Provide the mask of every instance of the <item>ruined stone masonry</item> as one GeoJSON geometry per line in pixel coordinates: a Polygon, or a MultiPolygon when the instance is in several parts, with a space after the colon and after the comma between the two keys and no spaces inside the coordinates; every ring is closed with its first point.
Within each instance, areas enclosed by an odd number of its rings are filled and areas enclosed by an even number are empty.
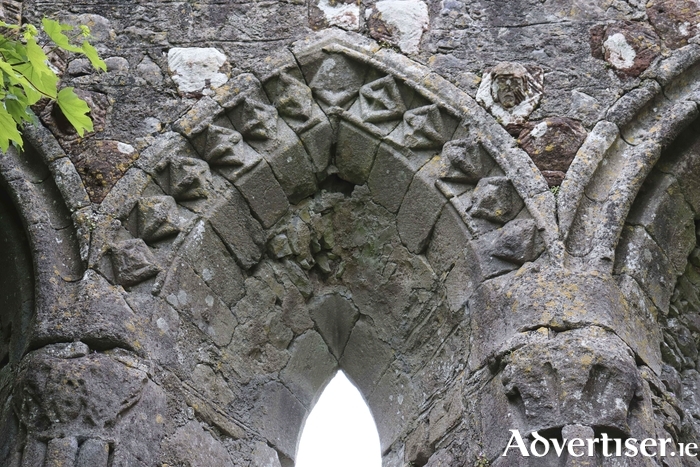
{"type": "Polygon", "coordinates": [[[326,384],[341,368],[361,391],[377,422],[385,467],[560,466],[698,467],[700,460],[690,457],[592,459],[500,457],[514,428],[525,434],[668,438],[677,444],[700,441],[700,118],[700,4],[693,0],[391,0],[181,1],[3,1],[4,13],[35,22],[45,15],[89,25],[109,71],[94,73],[82,58],[51,56],[64,81],[90,102],[96,132],[80,139],[50,104],[34,109],[42,124],[25,128],[26,150],[0,155],[0,465],[10,467],[292,467],[304,421],[326,384]]]}

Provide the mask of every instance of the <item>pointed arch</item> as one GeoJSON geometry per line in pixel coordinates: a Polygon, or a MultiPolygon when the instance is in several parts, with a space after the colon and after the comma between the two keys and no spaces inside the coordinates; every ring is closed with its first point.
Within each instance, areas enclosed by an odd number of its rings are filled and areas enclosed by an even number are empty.
{"type": "Polygon", "coordinates": [[[338,371],[323,389],[320,397],[305,421],[297,453],[297,463],[298,467],[316,465],[320,462],[337,463],[344,465],[358,465],[377,466],[381,465],[381,457],[378,434],[375,421],[364,399],[354,385],[342,371],[338,371]]]}
{"type": "Polygon", "coordinates": [[[664,151],[698,116],[696,86],[700,77],[700,45],[690,44],[673,52],[671,56],[657,62],[645,72],[640,85],[619,99],[607,113],[606,118],[598,123],[579,151],[562,186],[559,200],[560,224],[567,246],[567,250],[572,256],[583,258],[586,263],[602,271],[611,272],[616,259],[615,251],[629,211],[641,187],[664,151]]]}
{"type": "MultiPolygon", "coordinates": [[[[322,388],[338,368],[345,371],[365,397],[377,421],[383,453],[388,454],[430,411],[437,392],[456,394],[464,358],[455,354],[453,367],[435,368],[433,356],[454,352],[463,345],[465,304],[481,281],[511,272],[545,252],[556,261],[563,251],[556,223],[554,198],[540,172],[502,127],[468,96],[426,68],[357,35],[338,31],[312,37],[265,61],[259,73],[239,75],[199,102],[146,150],[100,205],[92,243],[111,246],[107,249],[92,249],[87,265],[111,283],[134,294],[151,294],[168,303],[194,332],[221,350],[221,376],[256,397],[225,415],[213,408],[200,414],[227,434],[244,432],[274,446],[282,465],[292,464],[303,420],[322,388]],[[270,343],[258,343],[251,337],[260,332],[270,336],[270,343]],[[201,414],[219,412],[219,418],[201,414]]],[[[425,438],[426,450],[460,422],[457,401],[454,411],[425,438]]],[[[181,383],[190,389],[211,372],[202,366],[181,383]]]]}

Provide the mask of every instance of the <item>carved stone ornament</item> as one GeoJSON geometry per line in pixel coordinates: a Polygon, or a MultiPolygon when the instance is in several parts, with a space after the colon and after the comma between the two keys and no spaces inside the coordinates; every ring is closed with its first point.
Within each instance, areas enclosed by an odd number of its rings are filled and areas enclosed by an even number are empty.
{"type": "Polygon", "coordinates": [[[169,196],[153,196],[142,198],[137,205],[137,222],[138,236],[148,242],[156,241],[173,235],[179,232],[179,228],[177,224],[177,205],[174,199],[169,196]]]}
{"type": "Polygon", "coordinates": [[[312,93],[310,88],[288,74],[284,73],[280,75],[277,85],[277,97],[274,103],[280,115],[286,117],[304,122],[308,120],[311,116],[313,111],[312,101],[312,93]]]}
{"type": "Polygon", "coordinates": [[[255,140],[268,140],[275,136],[277,129],[277,110],[272,106],[253,99],[247,99],[243,105],[241,112],[241,119],[243,123],[241,129],[241,133],[248,138],[255,140]]]}
{"type": "Polygon", "coordinates": [[[400,119],[406,109],[405,105],[399,91],[397,84],[392,76],[388,76],[365,85],[360,88],[360,101],[362,117],[366,122],[375,123],[400,119]]]}
{"type": "Polygon", "coordinates": [[[142,239],[132,239],[120,241],[112,247],[112,264],[116,280],[121,285],[128,286],[137,284],[157,274],[161,269],[155,264],[156,260],[153,254],[142,239]]]}
{"type": "Polygon", "coordinates": [[[193,200],[207,197],[206,187],[210,176],[209,169],[206,163],[197,159],[180,157],[174,158],[169,162],[169,190],[171,195],[177,200],[193,200]]]}
{"type": "MultiPolygon", "coordinates": [[[[237,65],[252,72],[234,76],[211,96],[148,102],[155,110],[193,108],[145,140],[137,118],[109,129],[133,128],[140,155],[100,204],[92,203],[72,162],[47,129],[37,130],[25,154],[11,148],[0,159],[0,223],[26,233],[0,260],[9,282],[0,292],[14,293],[11,268],[24,249],[36,275],[21,280],[38,293],[8,303],[0,293],[0,311],[21,310],[2,321],[0,352],[0,467],[281,466],[293,466],[304,423],[327,382],[342,367],[376,416],[383,466],[615,466],[615,460],[562,458],[520,459],[516,448],[503,457],[512,430],[518,430],[530,446],[534,429],[550,439],[606,434],[621,439],[672,439],[675,446],[700,440],[700,244],[700,200],[699,45],[693,43],[660,60],[639,85],[617,99],[593,126],[533,116],[542,91],[542,71],[509,62],[486,71],[477,101],[450,82],[470,83],[472,76],[455,75],[446,51],[427,67],[357,34],[329,30],[285,47],[282,40],[235,51],[237,65]],[[545,170],[568,173],[558,190],[550,190],[538,164],[545,170]],[[502,125],[527,128],[519,143],[502,125]],[[17,215],[4,215],[4,201],[21,203],[17,215]],[[4,348],[10,323],[19,338],[4,348]],[[49,358],[30,357],[44,347],[49,358]],[[271,48],[282,49],[280,56],[266,56],[271,48]],[[26,331],[13,323],[32,322],[26,331]]],[[[306,13],[308,4],[270,1],[267,7],[306,13]]],[[[626,466],[657,467],[665,460],[623,460],[626,466]]],[[[246,21],[261,19],[260,5],[252,3],[246,21]]],[[[483,48],[479,60],[493,60],[494,50],[483,48]]],[[[100,74],[76,82],[108,83],[100,74]]],[[[225,39],[240,23],[217,29],[225,39]]],[[[668,457],[667,467],[693,467],[668,457]]],[[[615,74],[601,65],[595,79],[615,74]]],[[[556,26],[580,30],[580,21],[556,26]]],[[[607,104],[618,90],[611,84],[607,104]]],[[[445,2],[445,11],[461,2],[445,2]]]]}
{"type": "Polygon", "coordinates": [[[483,77],[476,97],[477,101],[487,109],[503,126],[523,124],[536,107],[541,99],[543,88],[543,70],[536,66],[524,66],[518,63],[502,62],[486,72],[483,77]]]}
{"type": "Polygon", "coordinates": [[[443,123],[438,106],[434,104],[407,111],[404,115],[405,131],[404,142],[409,147],[417,149],[426,149],[438,147],[445,143],[445,139],[443,135],[443,123]]]}
{"type": "Polygon", "coordinates": [[[475,184],[486,175],[493,165],[493,162],[485,152],[480,143],[467,140],[455,140],[449,142],[444,145],[442,154],[450,163],[441,179],[460,183],[475,184]]]}

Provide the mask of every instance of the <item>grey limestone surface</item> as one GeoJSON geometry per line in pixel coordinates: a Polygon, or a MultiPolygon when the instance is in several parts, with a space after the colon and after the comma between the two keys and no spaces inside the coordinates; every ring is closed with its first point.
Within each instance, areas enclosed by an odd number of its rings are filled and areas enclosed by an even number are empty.
{"type": "Polygon", "coordinates": [[[674,446],[700,441],[700,123],[700,8],[695,0],[375,0],[187,1],[2,1],[3,12],[33,23],[45,16],[91,27],[93,43],[107,64],[107,72],[95,72],[81,57],[49,55],[61,78],[89,102],[96,131],[79,139],[50,104],[35,108],[40,124],[25,129],[25,151],[0,154],[0,465],[11,467],[292,467],[305,419],[333,374],[342,369],[362,393],[376,419],[385,467],[588,466],[698,467],[695,457],[605,458],[599,449],[592,458],[501,456],[514,429],[530,441],[535,431],[555,439],[571,437],[665,438],[674,446]]]}

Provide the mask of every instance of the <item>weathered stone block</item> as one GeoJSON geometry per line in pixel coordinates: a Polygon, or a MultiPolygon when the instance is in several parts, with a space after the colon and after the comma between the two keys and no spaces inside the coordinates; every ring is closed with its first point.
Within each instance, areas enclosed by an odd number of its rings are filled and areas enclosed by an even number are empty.
{"type": "Polygon", "coordinates": [[[536,263],[524,265],[517,273],[499,277],[486,282],[479,287],[469,303],[469,309],[480,311],[470,314],[473,340],[469,366],[475,369],[486,363],[487,359],[516,345],[513,336],[525,329],[537,329],[541,327],[562,330],[594,325],[612,329],[643,359],[657,369],[660,365],[655,347],[660,341],[659,331],[646,316],[641,316],[629,304],[612,277],[594,273],[574,273],[570,271],[551,269],[540,270],[536,263]],[[509,290],[507,295],[502,290],[509,290]]]}
{"type": "Polygon", "coordinates": [[[244,283],[245,279],[240,269],[219,237],[207,223],[199,222],[182,248],[182,253],[196,272],[219,297],[230,307],[232,306],[245,295],[244,283]]]}
{"type": "Polygon", "coordinates": [[[480,143],[468,140],[454,140],[448,142],[443,146],[442,157],[446,158],[450,163],[450,167],[443,176],[442,179],[460,183],[475,184],[482,178],[486,176],[493,167],[494,163],[483,148],[480,143]]]}
{"type": "Polygon", "coordinates": [[[287,196],[292,203],[296,203],[314,193],[317,189],[313,167],[309,161],[309,157],[300,141],[288,141],[273,154],[267,156],[266,158],[287,196]]]}
{"type": "Polygon", "coordinates": [[[269,165],[265,161],[261,161],[257,166],[248,173],[237,179],[234,183],[248,203],[253,214],[266,229],[275,224],[287,211],[290,206],[284,191],[275,177],[269,165]]]}
{"type": "Polygon", "coordinates": [[[312,161],[315,173],[321,172],[327,168],[331,159],[331,147],[334,140],[333,128],[328,120],[324,116],[324,120],[311,128],[299,134],[299,137],[312,161]]]}
{"type": "Polygon", "coordinates": [[[177,234],[180,230],[178,225],[179,219],[177,205],[174,199],[169,196],[152,196],[141,198],[138,203],[135,210],[136,218],[136,234],[146,242],[152,243],[177,234]]]}
{"type": "Polygon", "coordinates": [[[428,460],[434,451],[428,442],[428,438],[427,423],[421,422],[406,439],[405,452],[404,450],[405,461],[412,465],[424,465],[428,460]]]}
{"type": "Polygon", "coordinates": [[[211,176],[207,163],[199,159],[180,157],[174,157],[167,163],[167,169],[163,167],[166,172],[165,177],[167,180],[165,187],[166,192],[179,201],[191,201],[209,197],[209,187],[211,176]]]}
{"type": "Polygon", "coordinates": [[[192,372],[191,377],[193,384],[202,394],[206,396],[206,400],[210,403],[217,404],[222,407],[226,407],[235,399],[235,395],[223,377],[219,374],[215,373],[213,369],[208,365],[202,364],[197,364],[192,372]]]}
{"type": "Polygon", "coordinates": [[[103,440],[95,439],[88,439],[81,444],[76,464],[76,467],[108,467],[109,444],[103,440]]]}
{"type": "Polygon", "coordinates": [[[368,397],[368,405],[372,408],[377,425],[377,429],[380,435],[380,445],[383,452],[387,450],[404,432],[410,419],[416,416],[418,402],[414,393],[414,388],[410,379],[402,373],[390,370],[383,375],[376,388],[368,397]]]}
{"type": "Polygon", "coordinates": [[[442,164],[438,156],[426,164],[414,177],[404,198],[397,216],[397,227],[402,241],[411,252],[415,254],[421,253],[427,245],[434,226],[447,199],[434,185],[442,168],[442,164]]]}
{"type": "Polygon", "coordinates": [[[527,122],[518,137],[519,144],[528,154],[547,180],[550,187],[560,185],[578,150],[586,139],[587,134],[584,128],[578,121],[567,118],[557,117],[548,118],[538,122],[527,122]]]}
{"type": "Polygon", "coordinates": [[[192,465],[206,465],[228,467],[232,467],[233,464],[227,451],[223,444],[212,436],[209,432],[204,430],[198,421],[189,421],[187,424],[177,429],[174,435],[165,441],[165,450],[170,458],[175,462],[186,462],[192,465]]]}
{"type": "Polygon", "coordinates": [[[176,309],[183,315],[188,317],[202,331],[210,337],[217,346],[226,346],[231,340],[237,321],[229,309],[204,282],[186,262],[179,260],[168,274],[161,295],[176,309]]]}
{"type": "Polygon", "coordinates": [[[451,204],[446,204],[443,208],[439,218],[436,222],[433,235],[426,253],[426,257],[435,271],[439,273],[450,270],[462,255],[462,251],[472,237],[460,216],[451,204]]]}
{"type": "Polygon", "coordinates": [[[629,224],[643,226],[663,251],[674,269],[675,275],[680,275],[685,269],[688,257],[695,244],[695,233],[694,214],[685,200],[685,194],[673,176],[657,173],[651,174],[643,186],[627,220],[629,224]]]}
{"type": "Polygon", "coordinates": [[[46,456],[47,444],[34,438],[29,438],[26,443],[23,450],[21,467],[34,467],[39,465],[43,466],[44,461],[46,456]]]}
{"type": "Polygon", "coordinates": [[[296,454],[297,442],[303,421],[307,413],[304,407],[285,386],[277,382],[271,382],[264,385],[256,402],[256,408],[251,415],[256,421],[262,435],[279,451],[290,459],[294,459],[296,454]]]}
{"type": "Polygon", "coordinates": [[[251,467],[282,467],[279,458],[277,451],[269,447],[268,445],[261,442],[257,442],[252,454],[251,467]]]}
{"type": "Polygon", "coordinates": [[[590,327],[558,334],[554,337],[531,343],[516,350],[506,358],[508,362],[502,376],[504,388],[513,405],[521,408],[528,432],[575,424],[610,427],[629,433],[628,414],[635,399],[641,392],[641,377],[637,369],[634,356],[625,343],[613,334],[596,327],[590,327]]]}
{"type": "Polygon", "coordinates": [[[309,312],[324,340],[335,357],[340,359],[353,327],[359,315],[358,311],[352,302],[346,298],[336,294],[331,294],[312,299],[309,304],[309,312]]]}
{"type": "Polygon", "coordinates": [[[411,182],[415,171],[405,157],[385,144],[381,144],[376,155],[375,161],[369,176],[368,183],[373,199],[392,213],[396,213],[399,209],[411,182]]]}
{"type": "Polygon", "coordinates": [[[294,204],[316,191],[315,171],[310,158],[301,142],[297,136],[282,119],[278,118],[275,132],[270,131],[269,138],[258,140],[247,140],[266,159],[289,200],[294,204]]]}
{"type": "Polygon", "coordinates": [[[362,393],[366,395],[371,394],[385,370],[395,356],[390,346],[380,340],[370,324],[363,320],[359,320],[353,329],[340,362],[340,366],[362,393]]]}
{"type": "Polygon", "coordinates": [[[70,437],[64,438],[55,438],[49,441],[47,446],[46,457],[44,462],[44,466],[49,467],[54,467],[73,466],[75,462],[78,449],[78,442],[76,438],[70,437]]]}
{"type": "Polygon", "coordinates": [[[660,52],[660,39],[652,27],[646,23],[641,23],[634,21],[620,21],[606,26],[602,25],[592,28],[590,40],[592,56],[601,59],[605,59],[617,72],[620,77],[637,77],[648,68],[660,52]]]}
{"type": "Polygon", "coordinates": [[[293,342],[290,350],[292,355],[287,365],[280,373],[280,378],[302,404],[310,410],[313,404],[320,395],[320,390],[334,374],[337,367],[337,361],[330,353],[326,344],[319,334],[314,331],[308,331],[293,342]]]}
{"type": "Polygon", "coordinates": [[[657,307],[663,310],[667,309],[676,275],[673,267],[666,256],[658,245],[641,226],[628,226],[623,229],[617,251],[614,272],[618,274],[627,274],[634,278],[650,296],[657,307]]]}
{"type": "Polygon", "coordinates": [[[364,184],[370,173],[380,141],[378,138],[360,129],[349,123],[342,121],[339,126],[337,147],[335,157],[335,164],[338,168],[338,173],[339,177],[352,183],[357,184],[364,184]]]}
{"type": "Polygon", "coordinates": [[[331,106],[345,106],[358,95],[359,88],[363,85],[366,68],[361,64],[341,54],[318,52],[314,54],[296,54],[307,82],[317,98],[321,101],[322,107],[331,106]]]}
{"type": "Polygon", "coordinates": [[[500,231],[491,246],[493,256],[513,263],[519,265],[535,260],[544,249],[544,245],[539,238],[535,221],[531,219],[516,219],[505,225],[500,231]]]}
{"type": "Polygon", "coordinates": [[[436,403],[429,415],[429,426],[428,441],[430,445],[434,445],[437,441],[447,434],[447,432],[458,424],[464,415],[464,406],[462,400],[462,390],[461,386],[457,386],[439,400],[436,403]]]}
{"type": "Polygon", "coordinates": [[[160,271],[160,267],[156,263],[155,257],[142,239],[132,239],[122,241],[113,246],[111,253],[112,264],[116,281],[121,285],[128,286],[135,285],[155,275],[160,271]]]}
{"type": "Polygon", "coordinates": [[[209,221],[211,225],[233,255],[242,268],[248,269],[257,263],[260,259],[264,250],[264,232],[258,221],[253,218],[247,204],[241,195],[236,191],[231,191],[229,199],[218,206],[210,216],[209,221]]]}
{"type": "Polygon", "coordinates": [[[488,177],[480,180],[472,193],[472,205],[469,212],[474,217],[486,219],[495,222],[504,223],[514,218],[522,208],[524,204],[522,200],[510,181],[507,177],[488,177]]]}

